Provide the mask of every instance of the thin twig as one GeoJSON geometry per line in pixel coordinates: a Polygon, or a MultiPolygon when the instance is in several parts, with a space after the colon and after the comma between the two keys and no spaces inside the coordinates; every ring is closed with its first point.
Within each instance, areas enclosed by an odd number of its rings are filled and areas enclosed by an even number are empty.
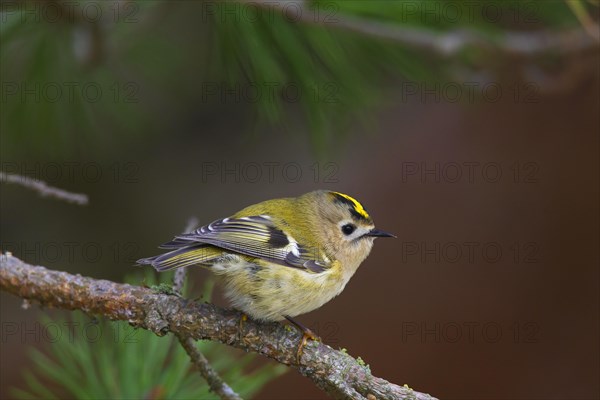
{"type": "Polygon", "coordinates": [[[199,350],[194,339],[177,334],[177,336],[182,346],[191,358],[192,362],[198,369],[203,378],[206,380],[209,385],[211,391],[217,394],[221,399],[230,400],[243,400],[227,383],[225,383],[216,371],[212,367],[207,359],[199,350]]]}
{"type": "Polygon", "coordinates": [[[432,400],[431,396],[387,381],[371,375],[370,370],[345,352],[335,350],[321,342],[309,341],[303,350],[301,359],[297,362],[297,347],[302,337],[301,332],[278,323],[262,323],[248,319],[244,324],[243,332],[239,331],[240,312],[222,309],[211,304],[184,300],[178,296],[162,293],[146,288],[74,275],[27,264],[12,255],[0,255],[0,289],[45,306],[71,310],[81,310],[89,314],[103,316],[109,319],[126,321],[132,326],[147,329],[162,336],[169,332],[198,340],[205,339],[216,341],[241,349],[261,354],[283,364],[293,366],[333,397],[339,399],[365,399],[374,397],[379,400],[397,400],[401,399],[432,400]]]}
{"type": "Polygon", "coordinates": [[[183,267],[176,270],[173,277],[173,291],[177,293],[181,293],[186,279],[187,273],[187,267],[183,267]]]}
{"type": "Polygon", "coordinates": [[[355,32],[369,36],[392,41],[413,48],[430,51],[447,57],[453,56],[470,47],[485,48],[526,57],[531,57],[546,53],[555,52],[565,54],[600,48],[598,41],[593,38],[581,29],[564,30],[556,32],[547,30],[528,32],[510,31],[492,35],[485,32],[468,29],[457,29],[440,33],[427,29],[404,26],[399,23],[389,23],[367,18],[336,13],[329,18],[315,17],[315,13],[307,6],[308,2],[303,0],[280,1],[266,0],[236,0],[265,8],[272,8],[284,13],[288,21],[299,21],[306,24],[318,25],[333,29],[341,29],[355,32]]]}
{"type": "MultiPolygon", "coordinates": [[[[183,267],[184,268],[179,268],[175,271],[173,279],[173,290],[178,293],[181,293],[184,285],[187,273],[187,268],[183,267]]],[[[192,216],[188,221],[184,230],[184,234],[190,232],[198,225],[198,219],[192,216]]]]}
{"type": "MultiPolygon", "coordinates": [[[[211,365],[207,359],[198,348],[194,339],[190,337],[180,334],[176,334],[176,336],[203,378],[207,381],[211,390],[218,395],[221,399],[228,400],[242,400],[242,398],[226,383],[223,380],[211,365]]],[[[184,285],[187,273],[187,268],[180,268],[175,271],[173,282],[173,290],[177,293],[181,293],[184,285]]],[[[198,220],[193,217],[188,220],[184,233],[188,232],[198,225],[198,220]]]]}
{"type": "Polygon", "coordinates": [[[72,193],[65,190],[53,187],[48,185],[43,181],[16,174],[0,171],[0,180],[1,182],[17,184],[37,191],[40,195],[44,196],[57,198],[65,201],[82,205],[88,205],[88,196],[85,194],[72,193]]]}

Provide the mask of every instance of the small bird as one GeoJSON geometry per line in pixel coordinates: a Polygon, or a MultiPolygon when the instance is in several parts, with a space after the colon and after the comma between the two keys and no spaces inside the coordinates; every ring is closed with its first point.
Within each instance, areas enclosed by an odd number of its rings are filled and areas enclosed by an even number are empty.
{"type": "Polygon", "coordinates": [[[298,326],[304,333],[303,344],[307,338],[317,339],[316,335],[292,318],[298,315],[304,314],[320,307],[341,293],[352,276],[371,251],[375,237],[396,237],[375,228],[371,217],[360,203],[349,195],[332,191],[318,190],[293,198],[272,199],[249,206],[230,217],[218,220],[185,234],[178,235],[171,241],[159,247],[172,250],[159,256],[137,260],[140,265],[152,265],[158,272],[197,265],[207,268],[220,277],[225,287],[225,295],[234,307],[257,320],[276,321],[286,319],[298,326]]]}

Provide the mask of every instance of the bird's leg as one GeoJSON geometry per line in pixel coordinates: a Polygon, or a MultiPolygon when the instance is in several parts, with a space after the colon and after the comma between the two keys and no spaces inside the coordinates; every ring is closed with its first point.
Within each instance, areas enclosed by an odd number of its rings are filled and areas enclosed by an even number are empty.
{"type": "Polygon", "coordinates": [[[241,341],[242,336],[244,323],[248,318],[248,316],[244,313],[242,313],[238,327],[238,337],[241,341]]]}
{"type": "Polygon", "coordinates": [[[321,341],[321,338],[309,329],[299,322],[295,320],[289,316],[284,316],[286,319],[298,328],[299,328],[303,335],[302,339],[297,351],[297,362],[299,365],[302,354],[304,346],[307,344],[307,340],[309,339],[317,341],[321,341]]]}

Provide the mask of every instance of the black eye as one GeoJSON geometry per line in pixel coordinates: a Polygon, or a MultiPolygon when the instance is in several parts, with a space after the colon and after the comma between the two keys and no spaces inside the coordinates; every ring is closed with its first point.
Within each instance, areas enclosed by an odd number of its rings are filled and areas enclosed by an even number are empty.
{"type": "Polygon", "coordinates": [[[355,225],[351,224],[347,224],[342,226],[342,231],[345,235],[349,235],[353,233],[355,231],[356,227],[355,225]]]}

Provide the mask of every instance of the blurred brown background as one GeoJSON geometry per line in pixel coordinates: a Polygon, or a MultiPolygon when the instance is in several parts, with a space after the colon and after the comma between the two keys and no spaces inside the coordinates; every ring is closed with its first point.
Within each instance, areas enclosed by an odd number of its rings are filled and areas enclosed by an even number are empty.
{"type": "MultiPolygon", "coordinates": [[[[444,104],[408,104],[399,112],[394,104],[379,113],[381,131],[346,142],[338,159],[319,163],[334,172],[334,183],[314,182],[314,161],[294,138],[271,135],[267,144],[251,146],[229,134],[237,128],[234,120],[225,127],[182,134],[177,140],[167,137],[155,147],[164,150],[159,154],[136,153],[114,162],[139,164],[137,183],[71,186],[91,196],[91,204],[84,209],[37,197],[19,187],[2,188],[2,236],[18,244],[68,241],[100,243],[106,254],[112,243],[138,243],[132,258],[156,253],[154,246],[180,230],[191,215],[206,223],[261,199],[298,194],[317,188],[330,188],[353,194],[367,206],[379,227],[397,233],[398,240],[378,240],[373,252],[340,297],[300,320],[316,329],[327,343],[344,348],[368,362],[374,374],[447,399],[594,399],[598,392],[598,95],[597,80],[577,88],[567,97],[542,96],[537,104],[515,104],[511,101],[467,107],[444,104]],[[294,184],[295,175],[276,174],[272,184],[266,177],[255,184],[208,175],[202,183],[202,162],[233,165],[248,163],[298,163],[303,177],[294,184]],[[484,176],[482,167],[467,163],[496,163],[503,174],[497,183],[491,167],[484,176]],[[434,170],[440,164],[438,175],[413,173],[415,165],[434,170]],[[462,166],[463,179],[454,182],[455,163],[462,166]],[[515,165],[523,170],[523,178],[515,178],[515,165]],[[206,144],[206,138],[231,137],[206,144]],[[473,165],[472,180],[465,165],[473,165]],[[498,247],[503,252],[496,263],[498,247]]],[[[259,398],[325,398],[324,394],[294,371],[270,384],[259,398]]],[[[132,268],[121,259],[120,269],[106,269],[103,262],[84,263],[78,251],[72,262],[66,254],[45,265],[100,278],[118,279],[132,268]]],[[[19,383],[19,372],[25,365],[24,346],[17,337],[8,337],[2,344],[2,382],[19,383]]],[[[2,321],[35,321],[38,310],[22,311],[17,300],[2,293],[2,321]]]]}
{"type": "MultiPolygon", "coordinates": [[[[598,399],[600,394],[599,323],[598,315],[599,297],[599,97],[598,57],[593,58],[591,72],[561,92],[534,89],[528,102],[514,96],[510,89],[528,82],[511,79],[511,65],[497,85],[504,90],[498,101],[452,102],[427,95],[405,96],[405,88],[396,82],[389,85],[387,100],[369,113],[375,125],[351,125],[330,151],[319,157],[305,137],[269,128],[257,135],[245,134],[247,105],[243,102],[204,113],[198,102],[177,117],[148,113],[147,118],[170,127],[167,134],[141,136],[122,145],[116,140],[109,155],[45,158],[3,155],[3,169],[44,179],[56,186],[90,195],[90,205],[81,207],[38,197],[34,192],[12,185],[1,185],[1,246],[28,262],[80,274],[119,281],[133,270],[132,261],[157,253],[156,246],[181,230],[192,215],[202,224],[227,215],[251,203],[279,196],[293,196],[321,187],[355,195],[368,209],[379,228],[396,233],[398,240],[377,240],[374,250],[341,295],[322,308],[298,318],[334,347],[343,347],[369,364],[373,374],[444,399],[598,399]],[[51,162],[57,162],[63,176],[54,180],[51,162]],[[68,162],[74,163],[74,177],[65,174],[68,162]],[[90,246],[101,251],[98,256],[90,255],[90,246]],[[71,255],[67,243],[76,243],[71,255]]],[[[0,397],[9,398],[9,387],[25,385],[21,373],[28,368],[27,347],[48,345],[33,334],[7,335],[3,329],[0,364],[0,397]]],[[[327,396],[294,370],[265,386],[258,399],[321,399],[327,396]]],[[[31,328],[45,310],[34,307],[24,312],[18,299],[1,293],[1,324],[15,323],[22,329],[31,328]]],[[[193,278],[201,282],[207,273],[194,270],[193,278]]]]}

